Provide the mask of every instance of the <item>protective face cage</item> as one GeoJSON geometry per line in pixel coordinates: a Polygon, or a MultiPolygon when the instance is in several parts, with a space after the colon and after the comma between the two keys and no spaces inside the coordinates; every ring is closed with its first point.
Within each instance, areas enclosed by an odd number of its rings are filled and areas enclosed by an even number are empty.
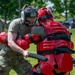
{"type": "Polygon", "coordinates": [[[45,19],[53,18],[52,14],[47,14],[43,16],[38,19],[40,21],[41,21],[45,19]]]}
{"type": "Polygon", "coordinates": [[[21,15],[22,20],[25,22],[31,22],[27,20],[28,17],[32,17],[30,18],[38,16],[37,15],[37,10],[36,10],[32,8],[28,8],[30,9],[26,9],[22,10],[21,15]]]}
{"type": "Polygon", "coordinates": [[[44,7],[42,9],[41,7],[38,11],[38,21],[41,22],[46,22],[48,20],[53,21],[53,17],[52,13],[48,8],[44,7]]]}

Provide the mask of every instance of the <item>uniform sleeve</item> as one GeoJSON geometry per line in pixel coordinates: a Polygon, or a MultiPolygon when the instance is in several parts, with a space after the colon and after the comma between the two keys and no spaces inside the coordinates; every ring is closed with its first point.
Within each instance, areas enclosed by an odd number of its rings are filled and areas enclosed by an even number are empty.
{"type": "Polygon", "coordinates": [[[12,21],[9,25],[8,32],[11,32],[18,33],[19,27],[18,22],[17,24],[16,20],[12,21]]]}
{"type": "Polygon", "coordinates": [[[37,27],[35,27],[31,32],[32,34],[36,34],[41,37],[44,37],[46,34],[44,28],[41,26],[37,27]]]}

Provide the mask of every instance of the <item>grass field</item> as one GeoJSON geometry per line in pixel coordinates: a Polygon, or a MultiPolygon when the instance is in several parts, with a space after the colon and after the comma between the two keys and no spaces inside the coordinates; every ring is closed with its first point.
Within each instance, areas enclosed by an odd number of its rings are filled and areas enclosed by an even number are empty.
{"type": "MultiPolygon", "coordinates": [[[[72,32],[72,34],[71,38],[74,43],[74,51],[75,49],[75,29],[71,29],[70,32],[72,32]]],[[[28,58],[30,57],[26,58],[32,65],[33,67],[37,62],[37,60],[33,58],[28,58]]],[[[31,47],[27,50],[33,53],[36,53],[36,46],[33,44],[31,44],[31,47]]],[[[15,71],[13,69],[10,71],[10,75],[17,75],[15,71]]],[[[75,75],[75,67],[73,67],[73,69],[70,73],[70,75],[75,75]]],[[[73,58],[75,58],[75,54],[72,54],[73,58]]]]}
{"type": "MultiPolygon", "coordinates": [[[[71,29],[70,32],[72,32],[72,34],[71,38],[74,44],[74,51],[75,49],[75,29],[71,29]]],[[[75,75],[75,67],[73,67],[73,69],[70,74],[73,75],[75,75]]],[[[72,54],[73,58],[75,58],[75,54],[72,54]]]]}

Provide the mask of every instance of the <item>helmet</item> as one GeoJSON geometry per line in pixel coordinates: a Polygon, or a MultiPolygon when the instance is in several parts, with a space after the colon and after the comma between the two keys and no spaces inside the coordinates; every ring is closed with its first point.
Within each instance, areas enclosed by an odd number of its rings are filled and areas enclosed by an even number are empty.
{"type": "Polygon", "coordinates": [[[46,22],[48,20],[54,21],[54,20],[51,10],[47,9],[49,8],[44,7],[42,9],[41,7],[38,11],[38,21],[41,23],[46,22]]]}
{"type": "Polygon", "coordinates": [[[25,22],[30,23],[30,21],[26,19],[29,17],[36,17],[37,16],[37,12],[36,9],[35,9],[31,6],[26,6],[26,7],[22,9],[21,14],[21,19],[25,22]]]}

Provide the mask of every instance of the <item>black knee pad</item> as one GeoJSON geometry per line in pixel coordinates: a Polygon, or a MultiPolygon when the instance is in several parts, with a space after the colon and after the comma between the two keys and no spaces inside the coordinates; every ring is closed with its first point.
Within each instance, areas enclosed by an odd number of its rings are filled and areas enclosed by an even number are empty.
{"type": "Polygon", "coordinates": [[[33,75],[43,75],[45,74],[33,72],[33,75]]]}
{"type": "Polygon", "coordinates": [[[35,72],[31,70],[30,69],[29,74],[34,75],[43,75],[45,74],[35,72]]]}

